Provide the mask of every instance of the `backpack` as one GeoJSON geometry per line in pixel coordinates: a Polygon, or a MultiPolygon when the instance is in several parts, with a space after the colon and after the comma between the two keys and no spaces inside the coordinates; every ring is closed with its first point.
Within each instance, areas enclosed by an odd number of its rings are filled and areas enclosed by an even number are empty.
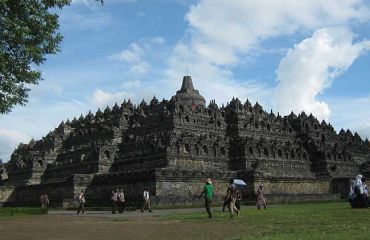
{"type": "Polygon", "coordinates": [[[233,183],[232,185],[230,185],[228,189],[229,193],[229,199],[233,199],[237,198],[237,194],[236,187],[233,183]]]}

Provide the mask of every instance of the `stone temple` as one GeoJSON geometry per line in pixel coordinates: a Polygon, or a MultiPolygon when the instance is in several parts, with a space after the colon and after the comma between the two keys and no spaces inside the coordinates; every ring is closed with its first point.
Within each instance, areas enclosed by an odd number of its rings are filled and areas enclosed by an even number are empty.
{"type": "Polygon", "coordinates": [[[128,200],[134,202],[140,200],[143,189],[147,186],[152,194],[154,204],[183,203],[200,202],[197,198],[207,177],[214,179],[217,198],[221,199],[225,192],[226,183],[229,178],[240,178],[249,183],[243,194],[245,198],[254,199],[256,190],[259,184],[263,184],[270,201],[288,201],[337,199],[348,191],[349,179],[360,173],[370,176],[370,145],[368,140],[363,141],[357,133],[353,134],[348,130],[342,130],[337,134],[331,125],[303,112],[297,116],[293,113],[286,117],[267,112],[257,103],[252,105],[248,100],[244,103],[234,98],[225,106],[220,107],[212,100],[206,107],[206,101],[194,87],[190,76],[185,76],[180,90],[169,100],[158,101],[155,97],[148,103],[142,101],[137,107],[129,100],[113,107],[69,121],[63,122],[54,130],[38,141],[31,140],[30,144],[22,144],[15,150],[7,164],[0,167],[1,172],[0,187],[0,201],[4,204],[24,204],[38,201],[41,193],[48,193],[51,203],[57,206],[68,206],[74,204],[80,190],[85,189],[87,201],[90,205],[108,203],[113,188],[123,188],[128,200]]]}

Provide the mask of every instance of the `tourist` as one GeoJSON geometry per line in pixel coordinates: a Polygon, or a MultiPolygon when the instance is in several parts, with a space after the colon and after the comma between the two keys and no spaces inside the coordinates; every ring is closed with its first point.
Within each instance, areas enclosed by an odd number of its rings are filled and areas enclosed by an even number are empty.
{"type": "Polygon", "coordinates": [[[353,195],[353,208],[360,208],[364,207],[363,194],[362,177],[363,179],[362,175],[357,175],[354,181],[352,186],[354,194],[353,195]]]}
{"type": "Polygon", "coordinates": [[[239,189],[236,189],[236,198],[235,205],[236,207],[240,212],[241,206],[242,195],[239,189]]]}
{"type": "Polygon", "coordinates": [[[45,192],[44,197],[45,205],[44,203],[44,208],[47,212],[48,208],[49,202],[48,196],[45,192]]]}
{"type": "Polygon", "coordinates": [[[214,194],[214,190],[211,179],[209,177],[206,181],[206,184],[204,185],[203,190],[199,197],[200,199],[204,194],[205,206],[206,210],[208,214],[208,218],[212,218],[212,215],[210,207],[214,194]]]}
{"type": "Polygon", "coordinates": [[[226,211],[225,210],[225,208],[228,204],[227,199],[227,195],[226,195],[223,200],[223,203],[222,212],[226,211]]]}
{"type": "Polygon", "coordinates": [[[45,193],[41,195],[40,198],[41,205],[42,209],[43,209],[47,210],[48,208],[49,201],[48,197],[46,193],[45,193]]]}
{"type": "Polygon", "coordinates": [[[45,202],[44,198],[44,194],[41,194],[40,198],[41,208],[44,209],[44,202],[45,202]]]}
{"type": "Polygon", "coordinates": [[[362,178],[362,184],[361,189],[362,187],[361,202],[363,204],[361,204],[363,208],[368,208],[369,206],[369,201],[368,186],[366,184],[366,179],[364,178],[362,178]]]}
{"type": "Polygon", "coordinates": [[[123,213],[123,212],[125,208],[125,198],[123,190],[124,189],[120,189],[120,190],[117,197],[119,198],[117,198],[118,202],[118,210],[120,214],[123,213]]]}
{"type": "Polygon", "coordinates": [[[226,211],[225,210],[225,208],[227,205],[228,204],[226,196],[225,195],[223,202],[222,212],[226,211]]]}
{"type": "Polygon", "coordinates": [[[142,207],[141,212],[143,212],[147,209],[149,212],[153,212],[152,211],[150,207],[151,203],[150,202],[150,194],[148,188],[145,188],[143,194],[143,203],[142,207]]]}
{"type": "Polygon", "coordinates": [[[354,182],[353,189],[354,187],[354,192],[356,195],[357,198],[357,195],[362,194],[362,190],[361,192],[362,188],[361,189],[362,185],[362,177],[363,179],[362,175],[357,175],[355,180],[354,182]]]}
{"type": "Polygon", "coordinates": [[[350,189],[348,195],[348,199],[352,208],[356,207],[355,206],[355,200],[354,185],[354,180],[350,180],[350,189]]]}
{"type": "Polygon", "coordinates": [[[260,210],[260,206],[263,206],[266,211],[266,207],[267,203],[264,193],[262,184],[261,186],[260,184],[259,187],[257,191],[257,206],[258,210],[260,210]]]}
{"type": "Polygon", "coordinates": [[[227,187],[227,192],[225,197],[226,201],[226,204],[229,210],[230,216],[231,217],[235,216],[234,215],[234,210],[239,216],[239,211],[236,207],[235,204],[237,196],[236,187],[234,184],[234,180],[230,178],[228,188],[227,187]]]}
{"type": "Polygon", "coordinates": [[[78,198],[79,203],[79,207],[77,213],[78,215],[82,210],[82,214],[85,214],[84,205],[86,202],[84,194],[84,192],[82,189],[81,191],[78,198]]]}
{"type": "Polygon", "coordinates": [[[113,189],[111,197],[112,207],[112,214],[115,214],[116,213],[116,209],[118,197],[118,189],[114,190],[113,189]]]}

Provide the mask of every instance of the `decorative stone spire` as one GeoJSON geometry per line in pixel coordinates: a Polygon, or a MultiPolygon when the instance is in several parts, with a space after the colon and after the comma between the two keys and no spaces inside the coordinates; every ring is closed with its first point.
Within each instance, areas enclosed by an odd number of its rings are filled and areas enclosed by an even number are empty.
{"type": "Polygon", "coordinates": [[[208,108],[215,109],[219,108],[218,107],[218,106],[215,101],[216,100],[211,100],[209,104],[208,108]]]}
{"type": "Polygon", "coordinates": [[[187,92],[196,90],[194,89],[191,76],[184,76],[183,79],[182,86],[180,91],[177,91],[177,93],[182,92],[187,92]]]}
{"type": "Polygon", "coordinates": [[[108,105],[107,105],[104,111],[105,116],[106,115],[110,113],[111,111],[111,110],[108,105]]]}
{"type": "Polygon", "coordinates": [[[192,104],[205,106],[206,102],[203,96],[200,95],[198,90],[194,89],[191,76],[185,76],[184,75],[181,89],[176,93],[175,97],[176,101],[185,105],[189,105],[191,106],[192,104]]]}
{"type": "Polygon", "coordinates": [[[117,101],[112,109],[114,112],[118,112],[120,108],[119,107],[117,103],[117,101]]]}
{"type": "Polygon", "coordinates": [[[87,120],[91,122],[92,120],[93,122],[94,116],[90,110],[89,113],[86,115],[85,120],[87,120]]]}
{"type": "Polygon", "coordinates": [[[127,106],[128,108],[132,108],[133,106],[133,105],[130,98],[129,98],[127,102],[127,106]]]}
{"type": "Polygon", "coordinates": [[[346,135],[349,136],[353,136],[352,132],[348,129],[347,128],[346,135]]]}
{"type": "Polygon", "coordinates": [[[250,104],[248,97],[246,101],[244,104],[245,107],[249,109],[250,108],[252,107],[251,102],[250,104]]]}
{"type": "Polygon", "coordinates": [[[159,104],[158,103],[158,101],[155,95],[154,95],[151,101],[150,100],[150,104],[151,106],[159,104]]]}
{"type": "Polygon", "coordinates": [[[345,135],[345,131],[342,127],[339,133],[339,135],[345,135]]]}
{"type": "Polygon", "coordinates": [[[142,101],[140,104],[140,108],[146,108],[147,106],[147,104],[145,100],[143,98],[142,101]]]}

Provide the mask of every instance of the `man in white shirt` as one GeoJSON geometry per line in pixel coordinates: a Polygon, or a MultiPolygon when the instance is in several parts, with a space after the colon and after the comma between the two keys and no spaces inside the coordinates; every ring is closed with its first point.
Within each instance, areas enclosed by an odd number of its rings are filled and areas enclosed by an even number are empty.
{"type": "Polygon", "coordinates": [[[150,194],[148,188],[146,188],[145,190],[144,188],[143,197],[143,205],[141,211],[142,212],[144,212],[145,209],[148,209],[149,212],[153,212],[152,211],[150,207],[150,194]]]}
{"type": "Polygon", "coordinates": [[[118,197],[118,189],[114,190],[113,189],[111,197],[112,207],[112,214],[115,214],[116,213],[116,209],[118,197]]]}
{"type": "Polygon", "coordinates": [[[120,189],[119,193],[118,194],[117,201],[118,199],[118,207],[119,213],[123,213],[123,212],[125,208],[125,198],[124,194],[123,189],[120,189]]]}

